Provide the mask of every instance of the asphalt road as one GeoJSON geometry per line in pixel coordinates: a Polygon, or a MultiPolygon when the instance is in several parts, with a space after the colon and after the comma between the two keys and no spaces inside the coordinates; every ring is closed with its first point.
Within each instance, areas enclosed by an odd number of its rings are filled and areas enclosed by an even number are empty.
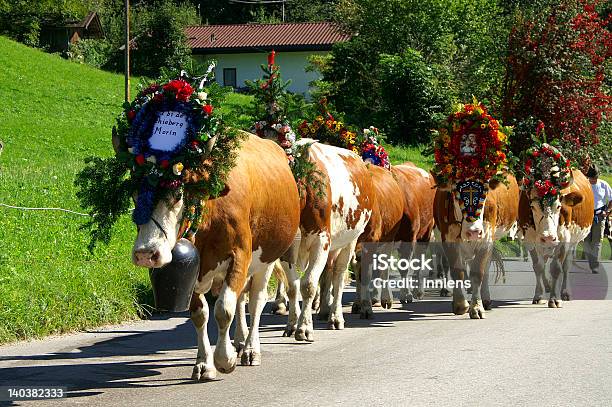
{"type": "MultiPolygon", "coordinates": [[[[262,367],[242,367],[214,382],[194,383],[190,378],[196,351],[194,330],[186,316],[164,317],[72,335],[0,347],[0,385],[43,386],[66,386],[70,395],[60,403],[92,406],[245,405],[251,406],[383,405],[463,405],[504,406],[513,405],[612,406],[612,300],[575,300],[564,303],[563,309],[548,309],[546,305],[531,305],[534,279],[526,262],[509,262],[506,282],[493,288],[493,295],[516,298],[496,302],[484,321],[451,314],[449,299],[433,297],[403,306],[397,302],[391,310],[375,309],[375,319],[365,321],[346,312],[346,330],[328,332],[320,322],[315,333],[316,342],[307,344],[280,337],[286,318],[267,314],[262,318],[262,367]]],[[[590,286],[607,289],[610,284],[606,277],[577,272],[572,273],[580,292],[590,286]]],[[[49,405],[58,401],[0,402],[9,405],[49,405]]],[[[215,339],[214,319],[208,328],[215,339]]],[[[345,296],[348,304],[352,297],[350,290],[345,296]]]]}

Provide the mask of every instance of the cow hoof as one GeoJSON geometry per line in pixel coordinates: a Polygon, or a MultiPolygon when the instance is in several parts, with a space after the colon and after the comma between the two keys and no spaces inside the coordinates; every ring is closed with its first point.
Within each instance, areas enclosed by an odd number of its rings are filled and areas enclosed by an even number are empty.
{"type": "Polygon", "coordinates": [[[203,362],[195,363],[192,374],[191,379],[195,381],[208,381],[216,379],[217,370],[213,367],[207,367],[203,362]]]}
{"type": "Polygon", "coordinates": [[[562,300],[556,299],[549,299],[548,303],[548,307],[551,308],[562,308],[562,300]]]}
{"type": "Polygon", "coordinates": [[[250,349],[248,350],[244,350],[244,351],[241,356],[241,365],[244,366],[260,366],[261,364],[261,354],[253,351],[254,350],[250,349]]]}
{"type": "Polygon", "coordinates": [[[271,313],[277,315],[287,315],[288,313],[287,306],[285,302],[273,302],[271,308],[271,313]]]}
{"type": "Polygon", "coordinates": [[[387,299],[383,299],[382,301],[381,299],[381,307],[384,309],[391,309],[393,304],[392,300],[387,299]]]}
{"type": "Polygon", "coordinates": [[[371,319],[373,316],[373,312],[372,307],[369,302],[370,301],[365,301],[360,305],[361,310],[360,315],[360,319],[371,319]]]}
{"type": "Polygon", "coordinates": [[[534,296],[533,301],[532,299],[532,304],[542,304],[543,299],[542,298],[541,296],[534,296]]]}
{"type": "Polygon", "coordinates": [[[450,291],[448,289],[444,288],[443,287],[440,291],[440,296],[442,297],[446,297],[450,296],[450,291]]]}
{"type": "Polygon", "coordinates": [[[360,314],[361,312],[361,304],[357,301],[352,304],[351,313],[354,314],[360,314]]]}
{"type": "Polygon", "coordinates": [[[295,335],[295,339],[298,341],[314,342],[314,337],[313,332],[309,329],[300,328],[296,330],[295,335]]]}
{"type": "Polygon", "coordinates": [[[485,310],[482,304],[482,302],[478,301],[474,304],[470,305],[469,310],[469,315],[471,319],[484,319],[485,317],[485,310]]]}
{"type": "Polygon", "coordinates": [[[237,342],[233,344],[237,354],[238,359],[239,358],[240,358],[242,354],[245,347],[245,343],[243,342],[237,342]]]}
{"type": "Polygon", "coordinates": [[[233,372],[236,366],[237,362],[237,354],[235,353],[227,358],[218,357],[215,355],[214,359],[214,363],[217,370],[222,373],[227,374],[233,372]]]}
{"type": "Polygon", "coordinates": [[[296,331],[296,326],[294,325],[287,325],[284,331],[282,336],[285,337],[289,337],[293,336],[296,331]]]}
{"type": "Polygon", "coordinates": [[[376,298],[372,298],[371,301],[372,306],[377,306],[381,305],[379,303],[380,301],[376,298]]]}
{"type": "Polygon", "coordinates": [[[569,292],[565,291],[563,291],[561,295],[561,300],[566,301],[570,301],[570,296],[569,292]]]}
{"type": "Polygon", "coordinates": [[[452,307],[453,313],[456,315],[462,315],[466,313],[469,307],[469,306],[468,302],[464,300],[464,301],[460,303],[455,303],[453,300],[452,307]]]}
{"type": "Polygon", "coordinates": [[[424,292],[418,289],[414,291],[414,297],[418,300],[422,300],[424,297],[424,292]]]}
{"type": "Polygon", "coordinates": [[[331,317],[329,321],[328,322],[328,329],[335,330],[340,330],[344,329],[344,320],[336,316],[337,317],[331,317]]]}
{"type": "Polygon", "coordinates": [[[483,300],[483,307],[485,311],[490,311],[492,308],[492,300],[483,300]]]}

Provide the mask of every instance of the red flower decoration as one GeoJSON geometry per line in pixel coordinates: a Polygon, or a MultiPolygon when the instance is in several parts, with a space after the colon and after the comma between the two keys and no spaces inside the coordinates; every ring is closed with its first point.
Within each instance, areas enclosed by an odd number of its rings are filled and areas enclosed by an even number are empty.
{"type": "Polygon", "coordinates": [[[178,92],[176,96],[177,100],[181,101],[186,102],[188,101],[193,92],[193,88],[190,84],[186,83],[178,92]]]}
{"type": "Polygon", "coordinates": [[[154,83],[155,84],[152,84],[148,87],[142,91],[142,95],[145,95],[154,93],[158,91],[159,91],[160,87],[158,84],[154,83]]]}
{"type": "Polygon", "coordinates": [[[537,125],[536,132],[536,134],[539,138],[540,133],[544,130],[544,123],[540,120],[537,125]]]}
{"type": "Polygon", "coordinates": [[[164,169],[168,168],[170,163],[169,162],[168,160],[163,160],[160,162],[160,166],[163,170],[164,169]]]}
{"type": "Polygon", "coordinates": [[[192,86],[184,80],[180,79],[175,80],[171,80],[170,82],[163,86],[163,90],[167,92],[174,93],[176,97],[179,101],[187,102],[189,98],[193,92],[192,86]]]}
{"type": "Polygon", "coordinates": [[[135,161],[138,165],[143,165],[145,162],[145,158],[143,154],[139,154],[141,155],[136,156],[135,161]]]}
{"type": "Polygon", "coordinates": [[[208,115],[211,115],[213,111],[213,106],[209,104],[202,106],[203,111],[208,115]]]}
{"type": "Polygon", "coordinates": [[[268,55],[268,65],[274,65],[275,63],[275,52],[273,49],[268,55]]]}
{"type": "Polygon", "coordinates": [[[132,109],[128,111],[126,115],[128,120],[131,121],[135,118],[136,114],[136,112],[132,109]]]}

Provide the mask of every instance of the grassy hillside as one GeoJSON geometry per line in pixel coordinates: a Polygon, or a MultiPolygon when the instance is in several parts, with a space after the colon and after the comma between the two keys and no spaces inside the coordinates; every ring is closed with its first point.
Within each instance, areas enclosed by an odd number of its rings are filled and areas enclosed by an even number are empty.
{"type": "MultiPolygon", "coordinates": [[[[60,207],[82,212],[75,197],[74,176],[83,167],[83,158],[89,155],[111,155],[110,130],[122,103],[123,78],[37,51],[0,37],[0,79],[0,138],[4,143],[4,151],[0,157],[0,203],[28,207],[60,207]]],[[[84,218],[60,211],[23,211],[0,207],[0,342],[87,327],[136,317],[137,309],[148,286],[147,271],[132,266],[129,261],[129,251],[134,231],[127,217],[120,224],[110,247],[101,247],[94,257],[86,251],[87,235],[78,229],[84,218]]]]}

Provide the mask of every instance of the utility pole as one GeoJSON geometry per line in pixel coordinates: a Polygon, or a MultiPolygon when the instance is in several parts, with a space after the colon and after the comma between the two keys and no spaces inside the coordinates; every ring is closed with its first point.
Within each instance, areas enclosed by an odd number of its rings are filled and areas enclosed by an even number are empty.
{"type": "Polygon", "coordinates": [[[124,55],[125,77],[125,101],[128,102],[130,101],[130,42],[129,14],[129,0],[125,0],[125,51],[124,55]]]}

